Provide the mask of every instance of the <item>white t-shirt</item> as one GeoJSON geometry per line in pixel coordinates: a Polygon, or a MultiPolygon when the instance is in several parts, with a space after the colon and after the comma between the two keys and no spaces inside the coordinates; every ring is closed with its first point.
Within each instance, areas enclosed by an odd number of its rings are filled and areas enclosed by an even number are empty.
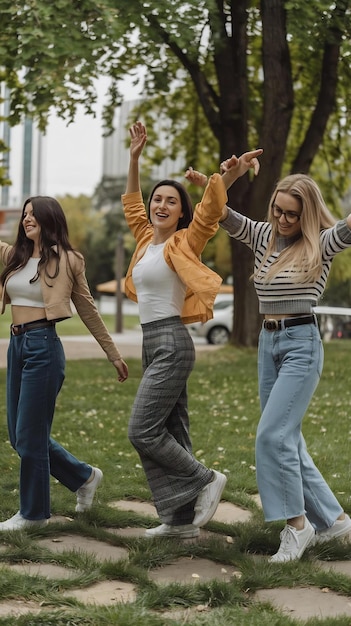
{"type": "Polygon", "coordinates": [[[142,324],[175,316],[180,316],[183,308],[186,290],[186,287],[175,272],[167,265],[164,256],[164,243],[156,245],[150,244],[142,258],[138,261],[133,269],[132,277],[136,289],[138,301],[140,320],[142,324]]]}
{"type": "Polygon", "coordinates": [[[44,305],[40,281],[39,279],[31,283],[30,280],[36,276],[39,258],[30,258],[25,266],[19,270],[8,279],[6,286],[6,290],[11,302],[11,305],[37,307],[44,308],[44,305]]]}

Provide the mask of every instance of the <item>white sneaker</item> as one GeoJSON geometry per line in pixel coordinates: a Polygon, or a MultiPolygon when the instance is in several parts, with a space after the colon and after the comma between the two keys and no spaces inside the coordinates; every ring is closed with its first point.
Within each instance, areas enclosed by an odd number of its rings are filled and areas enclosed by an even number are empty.
{"type": "Polygon", "coordinates": [[[334,524],[331,527],[321,531],[316,531],[315,542],[317,544],[326,542],[336,538],[340,539],[344,537],[346,540],[346,535],[350,535],[349,539],[351,542],[351,520],[349,516],[345,513],[344,519],[340,520],[336,520],[334,524]]]}
{"type": "Polygon", "coordinates": [[[76,492],[77,498],[77,504],[75,508],[75,512],[82,512],[86,511],[90,509],[92,505],[95,493],[102,480],[103,476],[102,472],[99,468],[93,467],[92,470],[94,473],[93,479],[89,482],[85,482],[76,492]]]}
{"type": "Polygon", "coordinates": [[[150,529],[146,529],[145,536],[149,538],[160,537],[177,537],[181,539],[194,538],[199,536],[200,530],[192,524],[182,525],[178,526],[174,526],[165,524],[161,524],[160,526],[150,529]]]}
{"type": "Polygon", "coordinates": [[[48,524],[48,519],[45,518],[40,520],[30,520],[25,518],[21,515],[19,510],[14,516],[5,521],[0,524],[0,531],[6,531],[23,530],[31,528],[36,528],[44,526],[48,524]]]}
{"type": "Polygon", "coordinates": [[[213,470],[214,477],[212,481],[205,486],[200,493],[197,498],[194,509],[195,513],[193,525],[199,527],[204,526],[213,516],[221,499],[221,495],[225,486],[227,479],[225,475],[215,470],[213,470]]]}
{"type": "Polygon", "coordinates": [[[315,531],[307,518],[305,518],[305,526],[301,531],[287,524],[280,534],[281,543],[278,552],[271,557],[270,556],[269,562],[285,562],[300,559],[305,550],[309,545],[314,543],[315,531]]]}

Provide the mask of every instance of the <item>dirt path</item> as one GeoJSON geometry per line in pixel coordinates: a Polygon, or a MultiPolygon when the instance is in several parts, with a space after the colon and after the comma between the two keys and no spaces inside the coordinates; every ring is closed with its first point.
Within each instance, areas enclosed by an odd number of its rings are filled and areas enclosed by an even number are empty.
{"type": "MultiPolygon", "coordinates": [[[[105,354],[99,345],[91,335],[80,336],[60,336],[63,345],[67,360],[89,359],[96,358],[106,358],[105,354]]],[[[120,334],[112,334],[113,339],[125,358],[141,358],[142,346],[142,338],[141,331],[137,330],[133,331],[126,331],[120,334]]],[[[0,368],[6,368],[6,356],[8,343],[8,339],[0,339],[0,368]]],[[[202,339],[195,338],[194,343],[197,352],[217,350],[217,346],[209,345],[202,339]]]]}

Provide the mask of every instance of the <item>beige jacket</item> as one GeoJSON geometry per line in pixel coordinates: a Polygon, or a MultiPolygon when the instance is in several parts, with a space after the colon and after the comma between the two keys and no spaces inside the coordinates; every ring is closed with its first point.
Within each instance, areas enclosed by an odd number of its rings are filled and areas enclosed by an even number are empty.
{"type": "MultiPolygon", "coordinates": [[[[172,270],[176,272],[187,288],[182,314],[182,321],[187,324],[196,321],[205,322],[213,317],[213,303],[222,282],[221,277],[201,262],[199,258],[208,240],[214,236],[218,228],[218,221],[221,216],[223,207],[227,200],[227,195],[222,178],[219,174],[213,174],[210,178],[201,201],[196,207],[193,220],[187,228],[176,231],[167,241],[164,248],[164,256],[167,263],[172,270]]],[[[137,301],[136,291],[132,278],[132,271],[135,265],[144,254],[153,236],[153,227],[147,216],[140,191],[122,195],[122,200],[127,223],[136,240],[137,245],[127,272],[125,284],[126,295],[132,300],[137,301]]]]}
{"type": "MultiPolygon", "coordinates": [[[[57,277],[50,279],[41,270],[40,281],[47,320],[60,320],[72,317],[71,301],[72,301],[81,319],[104,351],[111,362],[120,358],[120,354],[113,341],[97,309],[85,276],[85,264],[83,256],[69,251],[67,255],[62,252],[59,264],[59,272],[57,277]]],[[[0,261],[6,266],[12,246],[0,240],[0,261]]],[[[3,315],[6,304],[10,303],[10,299],[6,291],[6,281],[4,286],[0,285],[1,313],[3,315]]],[[[48,270],[49,274],[53,274],[53,268],[49,265],[48,270]]]]}

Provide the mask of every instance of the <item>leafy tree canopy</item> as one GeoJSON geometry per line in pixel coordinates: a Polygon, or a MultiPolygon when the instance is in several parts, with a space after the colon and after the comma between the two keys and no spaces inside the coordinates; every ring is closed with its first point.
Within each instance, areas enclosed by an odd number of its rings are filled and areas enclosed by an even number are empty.
{"type": "MultiPolygon", "coordinates": [[[[350,0],[198,0],[163,2],[156,0],[56,0],[54,4],[41,0],[0,0],[1,23],[0,40],[0,79],[8,83],[11,99],[10,123],[16,124],[26,112],[35,115],[43,128],[52,107],[69,122],[73,120],[77,105],[82,104],[88,114],[93,114],[96,97],[94,81],[101,74],[111,78],[105,114],[106,125],[111,126],[115,108],[121,101],[120,82],[128,75],[134,76],[137,84],[142,74],[140,94],[149,102],[140,111],[146,117],[159,117],[162,109],[167,111],[173,141],[171,151],[175,154],[182,149],[188,163],[209,173],[225,158],[256,146],[264,147],[260,175],[254,180],[248,175],[239,180],[229,192],[230,204],[257,219],[264,218],[271,192],[277,179],[288,172],[310,172],[322,186],[325,197],[334,210],[340,210],[339,200],[349,185],[351,73],[351,21],[350,0]]],[[[234,341],[246,345],[255,343],[259,318],[255,296],[248,280],[252,270],[252,255],[239,243],[231,240],[236,308],[234,323],[234,341]]],[[[158,141],[150,128],[149,154],[160,160],[158,141]]]]}

